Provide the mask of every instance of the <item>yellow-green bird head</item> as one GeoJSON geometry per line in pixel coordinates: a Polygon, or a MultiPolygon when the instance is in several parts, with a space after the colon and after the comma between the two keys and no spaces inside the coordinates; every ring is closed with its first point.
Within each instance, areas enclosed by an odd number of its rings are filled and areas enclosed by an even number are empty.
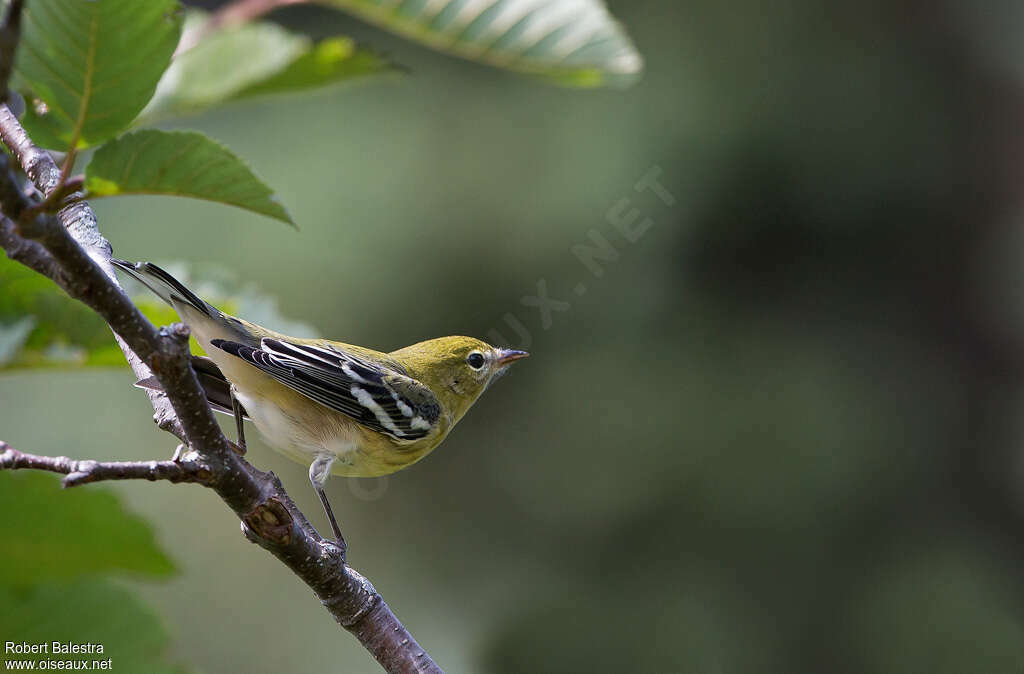
{"type": "Polygon", "coordinates": [[[428,386],[434,393],[443,406],[452,416],[453,423],[460,419],[488,386],[492,382],[506,372],[510,364],[530,355],[524,351],[494,347],[478,339],[464,336],[449,336],[419,342],[388,354],[405,367],[410,376],[428,386]]]}

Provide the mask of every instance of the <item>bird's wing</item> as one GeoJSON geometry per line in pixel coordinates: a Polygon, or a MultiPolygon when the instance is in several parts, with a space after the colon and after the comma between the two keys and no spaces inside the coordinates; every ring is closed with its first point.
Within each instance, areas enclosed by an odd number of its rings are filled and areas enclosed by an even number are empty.
{"type": "Polygon", "coordinates": [[[366,427],[402,441],[413,441],[426,436],[437,424],[440,414],[440,405],[430,389],[418,381],[390,368],[334,347],[305,345],[271,338],[263,338],[259,350],[240,343],[223,340],[211,340],[213,346],[250,363],[290,388],[327,407],[345,414],[366,427]]]}

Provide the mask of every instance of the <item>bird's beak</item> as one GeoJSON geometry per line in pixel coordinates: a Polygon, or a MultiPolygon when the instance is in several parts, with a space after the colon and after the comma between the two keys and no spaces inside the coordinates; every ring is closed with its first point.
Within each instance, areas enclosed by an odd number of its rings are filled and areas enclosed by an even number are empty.
{"type": "Polygon", "coordinates": [[[497,362],[499,365],[504,366],[521,359],[528,357],[529,353],[521,350],[499,349],[498,351],[499,355],[497,362]]]}

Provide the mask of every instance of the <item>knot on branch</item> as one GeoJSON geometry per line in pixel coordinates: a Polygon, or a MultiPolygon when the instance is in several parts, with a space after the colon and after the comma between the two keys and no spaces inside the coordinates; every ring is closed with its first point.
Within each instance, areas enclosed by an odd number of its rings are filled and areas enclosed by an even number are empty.
{"type": "Polygon", "coordinates": [[[258,539],[278,545],[286,545],[290,543],[292,535],[293,518],[283,503],[274,497],[258,505],[244,517],[245,531],[246,536],[252,540],[254,536],[258,539]]]}
{"type": "Polygon", "coordinates": [[[157,376],[168,374],[186,365],[189,354],[189,345],[190,329],[186,324],[178,322],[161,328],[158,333],[158,346],[151,359],[150,368],[157,376]]]}
{"type": "MultiPolygon", "coordinates": [[[[162,430],[171,433],[180,439],[184,440],[186,436],[179,420],[171,407],[167,406],[162,406],[157,409],[153,416],[154,423],[162,430]]],[[[159,395],[166,398],[166,394],[161,391],[159,395]]]]}
{"type": "Polygon", "coordinates": [[[26,146],[21,149],[20,160],[28,178],[45,193],[49,193],[60,184],[61,176],[60,170],[46,151],[34,146],[26,146]]]}
{"type": "Polygon", "coordinates": [[[190,328],[185,323],[178,322],[165,326],[160,329],[159,334],[163,347],[175,354],[188,355],[188,342],[190,335],[190,328]]]}

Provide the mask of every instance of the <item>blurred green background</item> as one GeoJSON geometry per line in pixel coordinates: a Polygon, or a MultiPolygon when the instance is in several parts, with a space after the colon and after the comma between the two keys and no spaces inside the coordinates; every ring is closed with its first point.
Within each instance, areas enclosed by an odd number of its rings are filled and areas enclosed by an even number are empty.
{"type": "MultiPolygon", "coordinates": [[[[283,315],[312,324],[325,336],[388,350],[441,334],[501,335],[534,355],[488,392],[440,449],[414,468],[388,478],[331,482],[329,493],[347,534],[351,564],[368,575],[423,646],[449,672],[1004,672],[1024,667],[1024,423],[1024,233],[1021,229],[1024,11],[1017,3],[780,3],[636,0],[609,3],[646,56],[646,77],[625,92],[561,89],[427,51],[325,9],[293,8],[272,17],[318,37],[344,32],[384,51],[412,71],[407,76],[365,81],[326,93],[234,106],[175,124],[205,131],[243,156],[287,204],[301,231],[227,207],[186,200],[139,198],[95,202],[102,228],[120,257],[216,264],[277,299],[283,315]],[[597,277],[572,253],[597,231],[620,253],[597,277]],[[634,243],[623,238],[607,218],[614,208],[636,209],[653,223],[634,243]],[[540,282],[560,304],[547,325],[531,302],[540,282]],[[634,187],[655,166],[674,203],[634,187]]],[[[165,582],[126,580],[164,618],[174,660],[204,672],[376,672],[373,661],[285,568],[242,538],[235,518],[213,494],[196,487],[128,482],[108,487],[151,525],[180,572],[165,582]]],[[[22,451],[95,458],[164,459],[175,445],[152,425],[150,408],[126,369],[7,374],[0,377],[0,436],[22,451]]],[[[327,527],[302,467],[270,451],[252,432],[249,459],[275,472],[318,527],[327,527]]]]}

